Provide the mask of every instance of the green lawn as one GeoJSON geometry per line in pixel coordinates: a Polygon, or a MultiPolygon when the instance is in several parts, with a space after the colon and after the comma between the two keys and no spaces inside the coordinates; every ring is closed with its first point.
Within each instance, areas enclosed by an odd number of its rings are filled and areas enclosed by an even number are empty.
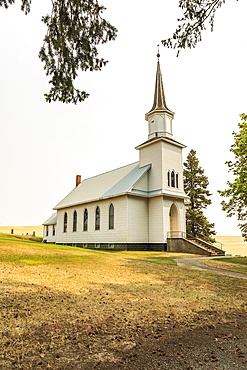
{"type": "MultiPolygon", "coordinates": [[[[22,237],[0,234],[0,367],[7,370],[22,369],[52,369],[56,370],[72,368],[66,363],[73,353],[80,358],[81,365],[72,369],[92,369],[98,367],[89,367],[86,363],[91,353],[109,356],[114,352],[122,354],[130,343],[136,344],[140,340],[145,344],[150,336],[150,346],[160,335],[160,329],[166,336],[164,340],[165,345],[174,333],[174,328],[181,331],[177,338],[185,331],[199,330],[203,327],[212,331],[212,325],[230,324],[247,314],[247,280],[218,275],[213,273],[178,267],[174,259],[183,256],[177,253],[149,252],[102,251],[40,243],[31,237],[22,237]],[[59,358],[54,353],[60,348],[59,358]]],[[[229,265],[223,258],[223,262],[216,260],[212,262],[229,265]]],[[[136,347],[137,354],[141,347],[136,347]]],[[[246,267],[237,263],[233,265],[246,267]]],[[[185,346],[189,345],[186,339],[185,346]]]]}
{"type": "Polygon", "coordinates": [[[221,263],[221,267],[234,271],[238,272],[247,273],[247,257],[231,257],[227,258],[218,258],[214,260],[214,262],[219,268],[218,264],[221,263]]]}
{"type": "Polygon", "coordinates": [[[239,264],[243,265],[247,265],[247,257],[233,257],[229,258],[218,258],[217,260],[224,262],[239,264]]]}

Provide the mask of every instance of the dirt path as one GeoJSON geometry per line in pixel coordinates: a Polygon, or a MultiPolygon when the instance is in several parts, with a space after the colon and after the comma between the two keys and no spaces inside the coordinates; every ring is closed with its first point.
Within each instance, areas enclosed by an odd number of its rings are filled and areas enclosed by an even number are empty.
{"type": "MultiPolygon", "coordinates": [[[[242,279],[247,279],[247,274],[243,273],[226,270],[213,267],[207,265],[203,263],[203,260],[208,260],[212,259],[212,257],[201,257],[197,258],[179,258],[175,259],[177,265],[184,268],[188,268],[193,269],[206,271],[216,273],[222,275],[233,277],[244,278],[242,279]]],[[[213,258],[217,258],[218,257],[213,257],[213,258]]]]}

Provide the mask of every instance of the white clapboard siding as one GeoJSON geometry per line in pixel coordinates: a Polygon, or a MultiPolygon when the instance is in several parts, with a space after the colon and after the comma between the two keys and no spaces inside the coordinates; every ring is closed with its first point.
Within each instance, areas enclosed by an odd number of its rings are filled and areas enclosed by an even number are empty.
{"type": "Polygon", "coordinates": [[[148,198],[134,197],[130,196],[128,200],[128,243],[148,243],[148,198]]]}
{"type": "Polygon", "coordinates": [[[149,200],[149,243],[164,243],[165,239],[164,222],[164,213],[163,200],[163,196],[157,196],[159,197],[154,197],[150,199],[149,200]]]}
{"type": "Polygon", "coordinates": [[[149,191],[148,190],[148,176],[149,176],[147,172],[133,187],[133,190],[137,190],[137,191],[139,190],[145,192],[149,191]]]}
{"type": "Polygon", "coordinates": [[[143,166],[151,163],[152,165],[151,169],[149,171],[149,191],[157,190],[162,188],[163,175],[162,170],[162,141],[157,141],[159,142],[152,143],[152,145],[148,145],[141,148],[140,151],[140,166],[143,166]]]}
{"type": "Polygon", "coordinates": [[[167,172],[174,170],[179,176],[179,184],[178,189],[173,190],[183,193],[183,174],[182,151],[183,144],[176,144],[168,140],[159,140],[150,143],[146,145],[140,146],[139,150],[140,152],[140,166],[145,165],[151,163],[152,166],[149,172],[149,191],[156,191],[160,189],[165,189],[169,188],[167,180],[167,172]]]}
{"type": "Polygon", "coordinates": [[[70,243],[74,244],[81,243],[126,243],[127,239],[127,196],[121,196],[108,199],[68,208],[62,210],[58,210],[57,233],[56,243],[70,243]],[[112,202],[114,209],[114,229],[109,230],[109,207],[112,202]],[[95,212],[98,205],[100,209],[100,230],[95,230],[95,212]],[[83,223],[84,211],[87,207],[88,213],[88,231],[83,231],[83,223]],[[73,216],[75,209],[77,212],[77,231],[73,233],[73,216]],[[64,213],[67,212],[68,217],[67,232],[63,233],[64,217],[64,213]]]}
{"type": "MultiPolygon", "coordinates": [[[[44,225],[43,228],[43,240],[47,242],[48,243],[55,243],[56,239],[56,232],[54,236],[53,234],[53,225],[44,225]],[[48,229],[48,236],[47,233],[47,227],[48,229]]],[[[56,229],[56,226],[55,227],[56,229]]]]}
{"type": "Polygon", "coordinates": [[[181,147],[175,146],[167,142],[163,142],[163,159],[164,157],[163,164],[164,185],[163,187],[164,189],[168,188],[171,189],[168,187],[167,176],[167,172],[170,171],[174,170],[179,176],[179,184],[177,191],[183,192],[183,174],[182,155],[182,151],[181,147]]]}

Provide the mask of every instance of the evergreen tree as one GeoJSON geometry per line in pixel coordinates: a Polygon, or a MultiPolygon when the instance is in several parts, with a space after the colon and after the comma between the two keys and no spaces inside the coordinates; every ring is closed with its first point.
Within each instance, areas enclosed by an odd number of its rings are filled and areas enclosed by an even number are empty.
{"type": "Polygon", "coordinates": [[[199,165],[199,161],[196,155],[196,151],[192,149],[189,153],[186,161],[184,164],[184,187],[185,193],[190,197],[190,202],[187,206],[186,213],[186,231],[189,237],[190,236],[198,237],[210,242],[214,242],[214,238],[211,236],[215,235],[214,227],[214,223],[210,223],[207,219],[203,213],[203,209],[207,208],[207,206],[211,204],[211,199],[209,198],[211,195],[207,188],[209,184],[208,178],[205,176],[204,171],[199,165]]]}
{"type": "Polygon", "coordinates": [[[238,122],[239,132],[237,133],[233,131],[234,141],[230,149],[236,159],[233,161],[227,161],[226,163],[228,166],[229,170],[233,175],[233,182],[228,181],[227,183],[228,189],[223,191],[219,191],[219,195],[230,199],[227,203],[224,199],[221,203],[223,211],[227,211],[227,216],[230,217],[236,215],[240,222],[239,227],[245,240],[247,241],[247,114],[240,114],[241,120],[239,124],[238,122]]]}

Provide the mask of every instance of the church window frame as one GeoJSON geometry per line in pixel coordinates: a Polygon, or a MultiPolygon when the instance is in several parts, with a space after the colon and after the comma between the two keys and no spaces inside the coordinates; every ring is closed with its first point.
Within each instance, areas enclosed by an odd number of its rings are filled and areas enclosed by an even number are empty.
{"type": "Polygon", "coordinates": [[[109,230],[113,230],[114,228],[114,220],[115,212],[114,205],[111,203],[109,207],[109,230]]]}
{"type": "Polygon", "coordinates": [[[97,206],[95,212],[95,230],[98,231],[100,230],[100,208],[101,207],[97,206]]]}
{"type": "Polygon", "coordinates": [[[168,171],[167,174],[167,179],[168,187],[170,187],[170,171],[168,171]]]}
{"type": "Polygon", "coordinates": [[[63,232],[66,233],[67,233],[68,220],[68,216],[67,212],[64,213],[64,217],[63,232]]]}
{"type": "Polygon", "coordinates": [[[54,223],[52,226],[52,234],[54,237],[56,233],[56,229],[54,223]]]}
{"type": "Polygon", "coordinates": [[[179,188],[179,175],[180,174],[176,173],[176,188],[179,188]]]}
{"type": "Polygon", "coordinates": [[[83,218],[83,231],[88,231],[88,210],[89,209],[85,208],[83,218]]]}
{"type": "Polygon", "coordinates": [[[77,232],[77,212],[78,211],[74,210],[73,217],[73,232],[77,232]]]}
{"type": "Polygon", "coordinates": [[[49,234],[49,228],[47,224],[46,229],[46,236],[50,235],[49,234]]]}
{"type": "Polygon", "coordinates": [[[171,172],[171,187],[175,188],[175,172],[173,169],[171,172]]]}

